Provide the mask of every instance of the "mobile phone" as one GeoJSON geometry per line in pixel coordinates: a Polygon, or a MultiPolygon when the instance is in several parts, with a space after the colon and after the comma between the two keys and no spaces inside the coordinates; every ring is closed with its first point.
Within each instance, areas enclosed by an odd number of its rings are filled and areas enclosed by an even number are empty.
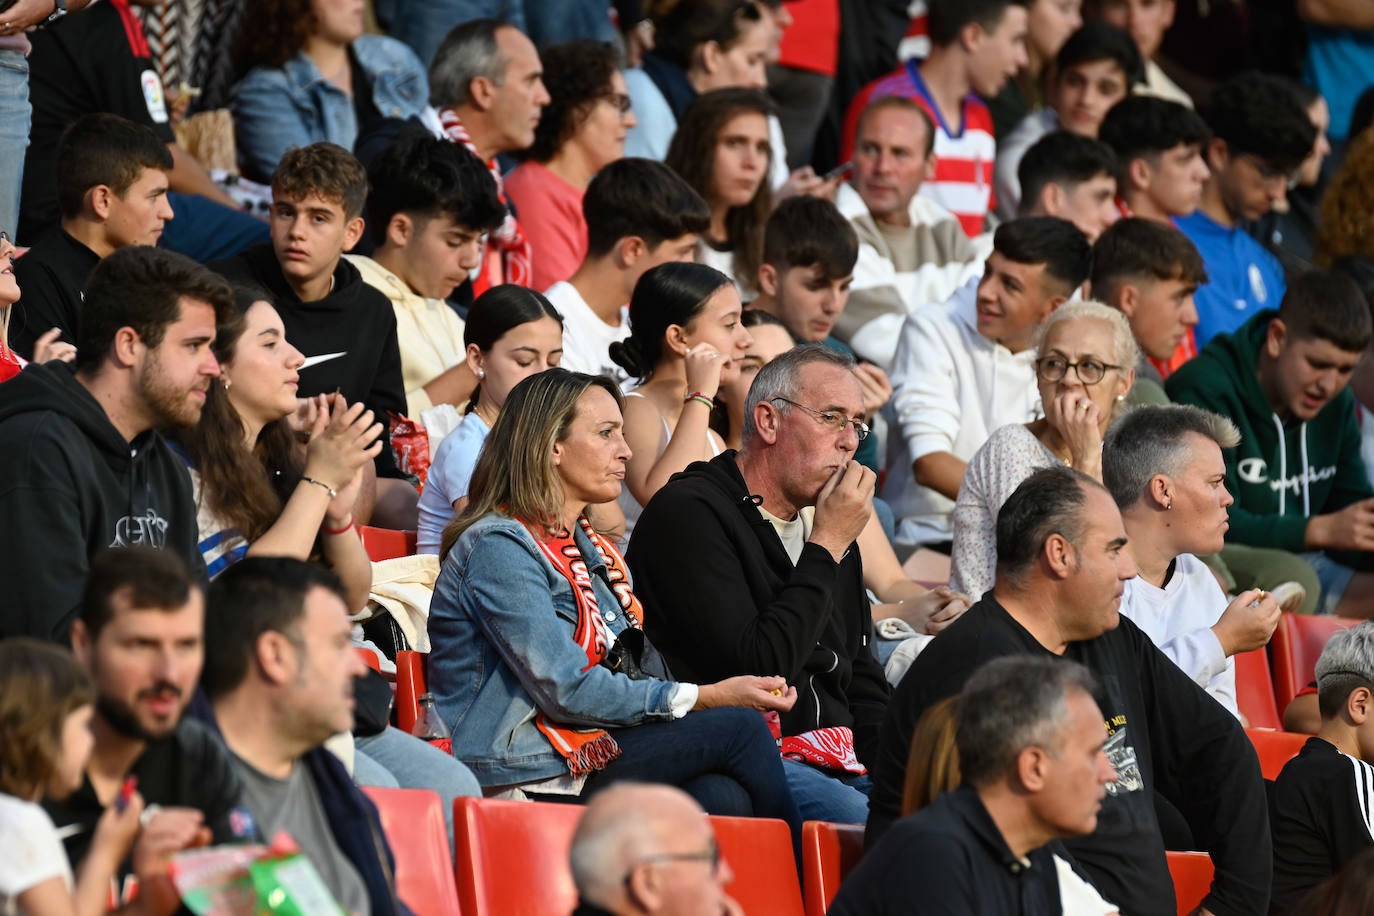
{"type": "Polygon", "coordinates": [[[853,170],[853,163],[850,161],[838,165],[823,175],[822,182],[829,182],[846,175],[853,170]]]}

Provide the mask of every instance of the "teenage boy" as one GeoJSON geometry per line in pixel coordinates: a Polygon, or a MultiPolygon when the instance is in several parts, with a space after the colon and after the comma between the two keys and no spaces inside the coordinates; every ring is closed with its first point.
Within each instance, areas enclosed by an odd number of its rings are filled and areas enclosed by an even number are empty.
{"type": "Polygon", "coordinates": [[[1199,286],[1207,281],[1207,272],[1200,254],[1190,240],[1172,225],[1135,217],[1120,220],[1102,234],[1094,246],[1090,288],[1092,297],[1120,310],[1127,318],[1142,352],[1131,399],[1138,403],[1142,398],[1140,388],[1149,389],[1148,401],[1159,403],[1167,400],[1162,388],[1167,363],[1198,321],[1194,297],[1199,286]]]}
{"type": "Polygon", "coordinates": [[[375,248],[372,257],[349,255],[345,259],[356,267],[365,282],[385,295],[394,308],[408,416],[418,420],[421,412],[437,404],[464,405],[478,382],[466,363],[463,322],[446,300],[480,262],[481,237],[504,221],[505,211],[487,167],[463,146],[434,138],[418,137],[399,140],[380,155],[369,169],[368,221],[375,248]]]}
{"type": "Polygon", "coordinates": [[[1018,166],[1027,150],[1045,135],[1059,128],[1089,138],[1096,138],[1103,119],[1111,108],[1128,95],[1141,70],[1140,57],[1131,39],[1119,29],[1090,20],[1071,36],[1059,51],[1046,97],[1047,106],[1029,114],[1005,137],[998,142],[995,182],[998,215],[1004,220],[1013,218],[1022,199],[1022,187],[1018,180],[1018,166]]]}
{"type": "Polygon", "coordinates": [[[1241,227],[1243,222],[1258,220],[1285,199],[1289,180],[1313,148],[1317,130],[1288,83],[1280,78],[1251,71],[1232,78],[1214,88],[1206,117],[1212,136],[1206,145],[1206,157],[1211,173],[1203,187],[1199,208],[1192,214],[1176,218],[1176,225],[1196,244],[1207,266],[1210,280],[1196,293],[1199,321],[1195,334],[1198,345],[1203,345],[1218,333],[1234,331],[1250,316],[1279,302],[1283,296],[1285,280],[1281,263],[1241,227]]]}
{"type": "Polygon", "coordinates": [[[1313,889],[1334,876],[1348,862],[1374,843],[1369,824],[1374,821],[1374,799],[1365,788],[1374,782],[1374,623],[1368,622],[1336,632],[1327,643],[1314,667],[1321,727],[1277,776],[1270,799],[1274,865],[1270,913],[1282,916],[1297,912],[1302,899],[1313,889]]]}
{"type": "Polygon", "coordinates": [[[991,204],[996,145],[992,117],[981,98],[996,97],[1008,79],[1028,63],[1025,46],[1027,28],[1027,0],[929,0],[927,20],[931,49],[925,61],[908,60],[892,73],[868,84],[852,99],[843,121],[841,161],[848,161],[853,155],[858,118],[871,101],[888,94],[916,98],[937,127],[934,146],[936,162],[932,178],[923,185],[923,193],[955,214],[970,238],[982,233],[991,204]]]}
{"type": "Polygon", "coordinates": [[[1123,216],[1138,216],[1162,222],[1190,214],[1197,209],[1208,172],[1201,150],[1209,135],[1208,127],[1194,111],[1177,103],[1148,96],[1129,96],[1111,108],[1101,123],[1098,136],[1113,149],[1118,161],[1118,193],[1123,216]]]}
{"type": "Polygon", "coordinates": [[[905,318],[891,372],[894,393],[889,410],[889,469],[883,493],[899,519],[898,540],[950,553],[950,517],[967,462],[995,429],[1009,423],[1026,423],[1038,416],[1038,396],[1033,365],[1035,340],[1042,321],[1079,288],[1088,275],[1091,250],[1086,237],[1069,221],[1050,217],[1030,217],[1003,224],[997,231],[982,279],[962,288],[946,303],[928,306],[905,318]]]}
{"type": "MultiPolygon", "coordinates": [[[[776,316],[784,325],[797,343],[820,343],[853,357],[855,351],[832,335],[845,313],[858,252],[858,238],[848,221],[826,200],[803,195],[787,199],[777,207],[766,225],[763,258],[758,277],[760,293],[748,306],[776,316]]],[[[885,405],[893,392],[884,370],[870,363],[856,364],[854,372],[862,388],[865,417],[871,417],[885,405]]],[[[854,458],[876,472],[880,467],[876,437],[871,436],[859,442],[854,458]]],[[[900,318],[889,329],[889,335],[900,326],[900,318]]]]}
{"type": "Polygon", "coordinates": [[[184,464],[157,431],[198,424],[209,387],[221,374],[212,350],[217,327],[234,312],[232,289],[220,276],[185,257],[155,248],[133,245],[110,254],[92,272],[76,341],[78,350],[74,367],[59,363],[31,365],[0,389],[0,501],[13,523],[0,527],[0,576],[7,584],[7,604],[0,616],[0,638],[19,634],[63,642],[77,612],[91,557],[106,546],[146,545],[175,551],[197,576],[204,577],[192,487],[184,464]]]}
{"type": "Polygon", "coordinates": [[[1374,492],[1366,476],[1349,379],[1374,333],[1367,303],[1353,280],[1335,271],[1313,271],[1299,277],[1288,290],[1278,310],[1258,312],[1233,334],[1217,335],[1197,356],[1166,379],[1166,392],[1176,401],[1195,404],[1235,420],[1242,433],[1241,445],[1226,452],[1226,488],[1234,495],[1226,541],[1297,552],[1315,568],[1322,585],[1322,612],[1369,617],[1374,590],[1374,492]]]}
{"type": "Polygon", "coordinates": [[[590,183],[583,199],[583,212],[588,228],[588,254],[572,277],[549,288],[545,294],[564,317],[564,347],[561,366],[574,371],[607,375],[623,383],[629,379],[625,371],[613,363],[608,354],[609,344],[629,337],[628,303],[639,277],[651,268],[670,261],[694,261],[698,236],[709,226],[710,212],[704,200],[666,165],[646,159],[628,158],[609,163],[590,183]]]}
{"type": "Polygon", "coordinates": [[[1193,108],[1193,102],[1190,96],[1165,74],[1157,62],[1157,57],[1167,31],[1173,23],[1176,10],[1176,0],[1101,0],[1099,13],[1106,22],[1130,34],[1145,62],[1143,74],[1135,90],[1139,94],[1160,98],[1193,108]]]}
{"type": "MultiPolygon", "coordinates": [[[[386,296],[364,282],[357,268],[342,258],[360,239],[365,225],[361,215],[369,184],[361,163],[340,146],[321,142],[287,152],[272,178],[271,242],[251,247],[238,256],[213,266],[230,279],[255,283],[272,293],[289,342],[305,355],[298,392],[302,396],[339,392],[349,403],[363,402],[384,425],[391,412],[403,415],[407,409],[394,311],[386,296]]],[[[385,429],[380,437],[385,446],[376,461],[377,493],[378,524],[399,528],[414,527],[416,497],[413,487],[400,477],[385,429]]],[[[368,523],[372,508],[364,498],[354,515],[361,525],[368,523]]]]}
{"type": "Polygon", "coordinates": [[[166,222],[174,216],[167,200],[168,177],[173,161],[168,148],[150,128],[111,114],[91,114],[78,119],[64,133],[57,150],[55,168],[61,223],[47,230],[13,266],[22,297],[9,328],[9,343],[19,355],[31,359],[37,339],[57,327],[62,341],[74,344],[86,282],[99,260],[128,245],[156,245],[166,222]]]}
{"type": "Polygon", "coordinates": [[[1060,129],[1045,135],[1026,152],[1018,169],[1019,187],[1026,192],[1019,204],[1019,216],[1053,216],[1070,220],[1092,243],[1121,216],[1115,204],[1116,187],[1116,161],[1111,149],[1098,140],[1060,129]]]}
{"type": "Polygon", "coordinates": [[[927,303],[944,301],[981,267],[974,247],[954,214],[919,192],[937,166],[933,155],[936,127],[922,105],[909,97],[890,95],[873,100],[858,118],[851,183],[839,186],[835,204],[857,231],[860,247],[851,290],[853,302],[849,319],[838,322],[836,335],[857,348],[864,357],[884,367],[891,364],[897,330],[906,314],[927,303]]]}

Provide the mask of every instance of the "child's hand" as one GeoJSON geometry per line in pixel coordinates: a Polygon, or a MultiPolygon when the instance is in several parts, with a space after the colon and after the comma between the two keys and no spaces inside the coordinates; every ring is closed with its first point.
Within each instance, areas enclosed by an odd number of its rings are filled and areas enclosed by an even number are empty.
{"type": "Polygon", "coordinates": [[[105,809],[97,823],[93,834],[92,851],[98,849],[108,854],[116,865],[126,859],[141,829],[141,819],[144,809],[144,802],[140,794],[135,791],[131,794],[121,810],[119,805],[112,804],[105,809]]]}

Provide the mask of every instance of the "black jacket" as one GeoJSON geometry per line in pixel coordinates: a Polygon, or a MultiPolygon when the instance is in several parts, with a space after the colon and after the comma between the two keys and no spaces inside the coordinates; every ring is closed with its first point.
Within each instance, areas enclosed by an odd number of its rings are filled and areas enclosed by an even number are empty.
{"type": "MultiPolygon", "coordinates": [[[[1216,878],[1204,905],[1218,916],[1252,916],[1266,911],[1271,873],[1270,840],[1264,785],[1255,752],[1239,721],[1183,673],[1129,619],[1122,617],[1117,627],[1094,639],[1070,643],[1063,656],[1086,665],[1101,682],[1096,697],[1108,736],[1106,751],[1118,775],[1103,803],[1095,833],[1064,842],[1101,894],[1131,916],[1169,916],[1175,912],[1174,894],[1154,807],[1154,793],[1163,795],[1186,815],[1201,848],[1213,855],[1216,878]]],[[[1051,654],[989,593],[922,651],[895,691],[882,732],[882,746],[875,770],[866,843],[876,842],[899,812],[911,734],[922,712],[936,701],[958,693],[974,670],[990,659],[1015,654],[1051,654]]]]}
{"type": "Polygon", "coordinates": [[[858,552],[853,546],[838,565],[823,547],[807,543],[795,568],[772,526],[759,512],[736,465],[734,450],[706,462],[695,462],[656,493],[637,522],[627,556],[645,612],[645,631],[679,680],[704,684],[739,675],[780,675],[797,688],[798,698],[793,709],[781,715],[783,735],[794,735],[820,727],[847,726],[853,730],[858,758],[871,768],[889,691],[885,677],[870,648],[872,625],[858,552]]]}
{"type": "Polygon", "coordinates": [[[34,344],[38,338],[55,326],[62,330],[61,340],[75,345],[84,291],[88,278],[101,259],[97,254],[58,226],[53,226],[25,255],[14,262],[14,272],[21,291],[21,300],[13,306],[13,318],[9,330],[10,344],[14,351],[31,361],[34,344]]]}
{"type": "Polygon", "coordinates": [[[386,296],[363,281],[356,267],[341,257],[333,275],[334,287],[324,299],[303,303],[285,280],[270,242],[251,247],[233,258],[210,265],[230,280],[255,284],[272,293],[284,326],[287,340],[307,357],[306,367],[301,370],[299,392],[302,397],[338,391],[351,403],[362,401],[383,425],[384,450],[376,460],[378,476],[399,477],[389,443],[389,411],[404,416],[407,409],[394,309],[386,296]]]}
{"type": "Polygon", "coordinates": [[[966,786],[937,797],[929,806],[896,824],[846,878],[828,912],[832,916],[907,916],[913,914],[936,916],[972,916],[977,913],[1001,916],[1059,916],[1062,907],[1054,853],[1063,849],[1053,842],[1028,853],[1029,868],[1012,853],[975,790],[966,786]]]}
{"type": "Polygon", "coordinates": [[[31,365],[0,388],[0,504],[5,508],[5,521],[0,526],[0,579],[5,585],[7,601],[0,615],[0,637],[23,635],[63,642],[77,611],[91,556],[105,547],[142,544],[176,551],[199,578],[205,579],[205,566],[199,551],[195,501],[185,465],[155,430],[144,433],[131,443],[123,438],[94,397],[77,381],[69,365],[31,365]]]}

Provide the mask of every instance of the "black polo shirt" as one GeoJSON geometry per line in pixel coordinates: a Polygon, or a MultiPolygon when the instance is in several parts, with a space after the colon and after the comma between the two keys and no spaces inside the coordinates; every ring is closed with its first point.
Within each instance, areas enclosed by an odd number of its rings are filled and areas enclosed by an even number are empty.
{"type": "Polygon", "coordinates": [[[971,916],[976,913],[1003,916],[1058,916],[1062,911],[1058,877],[1054,857],[1056,844],[1041,846],[1022,860],[1012,853],[973,787],[965,786],[937,797],[929,806],[893,825],[846,879],[827,913],[831,916],[871,916],[915,914],[937,916],[971,916]]]}

